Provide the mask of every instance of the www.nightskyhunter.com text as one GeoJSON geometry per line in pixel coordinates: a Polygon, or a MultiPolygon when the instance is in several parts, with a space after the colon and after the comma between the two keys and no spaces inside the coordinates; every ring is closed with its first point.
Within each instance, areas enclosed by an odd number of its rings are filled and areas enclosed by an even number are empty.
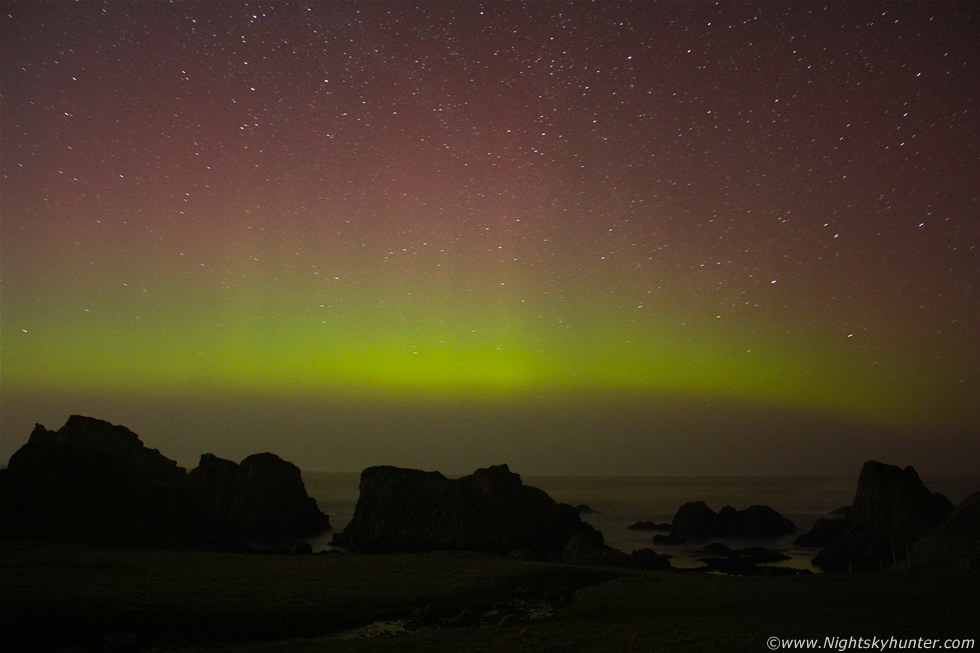
{"type": "Polygon", "coordinates": [[[853,650],[880,651],[903,650],[971,650],[975,648],[975,639],[936,638],[856,637],[829,636],[822,639],[818,638],[803,639],[781,638],[773,636],[767,639],[767,645],[770,650],[833,650],[841,652],[853,650]]]}

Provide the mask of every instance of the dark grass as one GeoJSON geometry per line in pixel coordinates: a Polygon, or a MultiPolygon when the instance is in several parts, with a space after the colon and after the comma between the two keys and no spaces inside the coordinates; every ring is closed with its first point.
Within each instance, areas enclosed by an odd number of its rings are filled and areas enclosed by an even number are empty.
{"type": "Polygon", "coordinates": [[[361,556],[335,554],[301,556],[162,551],[0,541],[0,649],[51,650],[70,644],[95,642],[106,633],[122,631],[137,635],[141,642],[151,646],[214,645],[232,642],[320,635],[386,618],[405,617],[413,610],[430,604],[443,611],[465,606],[480,610],[519,594],[559,594],[611,578],[610,572],[489,557],[433,555],[361,556]]]}
{"type": "Polygon", "coordinates": [[[942,569],[850,575],[742,577],[666,572],[640,574],[475,556],[421,555],[362,556],[346,555],[290,556],[148,551],[0,541],[0,650],[54,650],[72,644],[91,645],[107,632],[132,632],[144,646],[165,649],[219,647],[231,651],[538,651],[766,651],[766,637],[972,637],[980,639],[980,577],[976,572],[942,569]],[[478,612],[517,595],[563,597],[556,615],[536,621],[489,628],[449,627],[369,640],[337,640],[330,634],[376,620],[407,617],[414,609],[430,604],[448,615],[465,607],[478,612]]]}

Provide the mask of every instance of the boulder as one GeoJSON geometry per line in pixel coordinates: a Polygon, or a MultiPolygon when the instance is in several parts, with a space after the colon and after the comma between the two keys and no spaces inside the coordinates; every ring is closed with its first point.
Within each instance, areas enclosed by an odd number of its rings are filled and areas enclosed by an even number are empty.
{"type": "Polygon", "coordinates": [[[736,510],[730,506],[726,506],[717,514],[703,502],[691,502],[680,506],[673,520],[670,535],[677,537],[715,537],[719,536],[738,537],[779,537],[795,531],[795,525],[769,506],[757,505],[741,510],[736,510]]]}
{"type": "Polygon", "coordinates": [[[927,535],[915,543],[911,551],[909,562],[914,567],[937,564],[946,564],[971,569],[980,569],[980,491],[966,497],[953,511],[948,520],[933,530],[927,535]]]}
{"type": "Polygon", "coordinates": [[[827,571],[854,571],[884,568],[904,559],[915,543],[947,519],[952,511],[952,504],[943,496],[929,491],[911,466],[904,468],[870,461],[865,463],[860,474],[851,513],[851,522],[848,527],[830,540],[822,551],[813,559],[813,563],[827,571]]]}
{"type": "Polygon", "coordinates": [[[368,552],[400,552],[450,550],[465,550],[506,554],[517,549],[527,549],[544,558],[559,558],[574,534],[583,533],[601,541],[601,533],[582,521],[575,507],[557,503],[543,491],[523,484],[519,475],[511,472],[505,464],[477,470],[471,475],[451,480],[440,473],[385,466],[369,467],[361,473],[359,497],[352,520],[344,531],[334,536],[334,543],[352,550],[368,552]]]}

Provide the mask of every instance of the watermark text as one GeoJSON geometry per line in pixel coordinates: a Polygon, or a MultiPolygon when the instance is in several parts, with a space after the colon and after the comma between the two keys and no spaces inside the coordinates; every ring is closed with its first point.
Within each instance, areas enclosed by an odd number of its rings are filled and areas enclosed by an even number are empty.
{"type": "Polygon", "coordinates": [[[767,639],[767,646],[771,651],[784,650],[830,650],[842,652],[854,650],[869,651],[911,650],[971,650],[975,648],[975,639],[935,638],[913,638],[881,637],[828,636],[823,638],[781,638],[773,636],[767,639]]]}

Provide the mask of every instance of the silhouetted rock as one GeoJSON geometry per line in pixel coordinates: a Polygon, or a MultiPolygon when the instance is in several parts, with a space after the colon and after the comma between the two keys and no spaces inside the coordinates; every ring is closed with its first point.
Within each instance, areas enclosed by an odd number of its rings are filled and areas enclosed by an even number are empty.
{"type": "Polygon", "coordinates": [[[824,547],[835,537],[843,532],[852,525],[852,508],[848,506],[834,510],[828,517],[817,519],[810,531],[799,536],[793,541],[796,545],[809,547],[824,547]]]}
{"type": "Polygon", "coordinates": [[[671,535],[682,537],[690,536],[695,537],[704,537],[717,535],[720,526],[717,514],[703,502],[687,502],[678,509],[672,521],[671,535]]]}
{"type": "Polygon", "coordinates": [[[606,545],[602,533],[590,527],[572,535],[569,539],[560,557],[561,561],[570,564],[597,566],[610,566],[625,567],[634,566],[630,556],[619,550],[606,545]]]}
{"type": "Polygon", "coordinates": [[[202,455],[199,466],[190,473],[190,485],[201,507],[201,528],[211,540],[222,544],[256,540],[281,541],[318,534],[329,528],[329,519],[319,511],[314,500],[307,494],[299,468],[271,453],[250,455],[239,464],[208,454],[202,455]]]}
{"type": "Polygon", "coordinates": [[[54,433],[37,424],[28,442],[12,455],[0,486],[0,536],[31,537],[82,542],[133,545],[184,546],[194,542],[192,523],[194,503],[187,489],[184,470],[155,450],[145,449],[137,436],[127,429],[90,418],[72,416],[63,428],[54,433]]]}
{"type": "Polygon", "coordinates": [[[691,502],[680,506],[673,520],[670,535],[678,537],[713,537],[717,536],[768,537],[778,537],[795,531],[795,525],[769,506],[755,505],[743,510],[736,510],[730,506],[726,506],[717,514],[703,502],[691,502]]]}
{"type": "Polygon", "coordinates": [[[880,569],[905,558],[914,544],[949,517],[952,507],[948,500],[940,494],[933,494],[927,489],[911,466],[905,468],[869,461],[864,464],[860,475],[853,505],[850,526],[831,539],[827,545],[813,560],[814,564],[828,571],[880,569]]]}
{"type": "Polygon", "coordinates": [[[561,557],[561,561],[570,564],[597,566],[638,568],[649,569],[671,569],[669,557],[647,548],[634,551],[629,554],[606,545],[601,533],[594,530],[577,533],[571,537],[561,557]]]}
{"type": "Polygon", "coordinates": [[[32,442],[59,445],[75,449],[83,449],[103,452],[117,461],[127,473],[138,478],[173,485],[183,485],[186,481],[186,471],[174,461],[165,457],[156,449],[148,449],[134,432],[123,426],[115,425],[103,420],[77,415],[71,415],[64,426],[57,431],[50,431],[37,423],[28,441],[32,442]]]}
{"type": "Polygon", "coordinates": [[[684,538],[676,535],[668,534],[658,533],[653,536],[652,541],[655,544],[677,545],[682,544],[687,540],[684,538]]]}
{"type": "Polygon", "coordinates": [[[718,557],[723,556],[727,556],[732,553],[732,549],[728,546],[719,542],[712,542],[701,549],[701,552],[709,555],[718,557]]]}
{"type": "Polygon", "coordinates": [[[313,548],[310,543],[305,541],[301,541],[296,544],[294,548],[294,554],[299,555],[311,555],[313,552],[313,548]]]}
{"type": "Polygon", "coordinates": [[[631,530],[646,531],[668,531],[672,528],[670,523],[658,523],[650,521],[638,521],[626,527],[631,530]]]}
{"type": "Polygon", "coordinates": [[[915,543],[910,555],[910,563],[914,566],[938,564],[949,564],[970,569],[980,569],[980,491],[966,497],[953,511],[948,520],[933,530],[927,535],[915,543]]]}
{"type": "Polygon", "coordinates": [[[579,504],[575,506],[575,508],[579,514],[592,514],[596,512],[593,508],[585,504],[579,504]]]}
{"type": "Polygon", "coordinates": [[[643,548],[632,552],[629,557],[629,566],[637,568],[666,570],[671,568],[670,560],[669,556],[658,553],[648,548],[643,548]]]}
{"type": "Polygon", "coordinates": [[[222,543],[232,537],[275,536],[294,537],[314,534],[323,530],[327,521],[306,494],[298,468],[269,453],[249,457],[240,465],[211,456],[202,457],[202,467],[190,475],[155,449],[147,449],[132,430],[97,419],[73,415],[61,429],[52,432],[37,424],[28,442],[14,453],[0,481],[0,535],[124,545],[182,547],[222,543]]]}
{"type": "Polygon", "coordinates": [[[582,521],[574,506],[557,503],[543,491],[523,484],[519,475],[511,472],[505,464],[477,470],[471,475],[451,480],[439,473],[385,466],[366,468],[361,475],[359,497],[352,520],[344,531],[334,536],[334,543],[354,550],[368,552],[397,552],[455,550],[507,553],[519,549],[528,549],[543,557],[555,558],[563,552],[570,538],[578,532],[598,532],[582,521]]]}
{"type": "Polygon", "coordinates": [[[752,505],[745,509],[737,511],[728,505],[719,512],[719,518],[722,523],[722,533],[731,536],[760,537],[779,537],[795,532],[796,527],[790,520],[785,518],[768,505],[752,505]]]}

